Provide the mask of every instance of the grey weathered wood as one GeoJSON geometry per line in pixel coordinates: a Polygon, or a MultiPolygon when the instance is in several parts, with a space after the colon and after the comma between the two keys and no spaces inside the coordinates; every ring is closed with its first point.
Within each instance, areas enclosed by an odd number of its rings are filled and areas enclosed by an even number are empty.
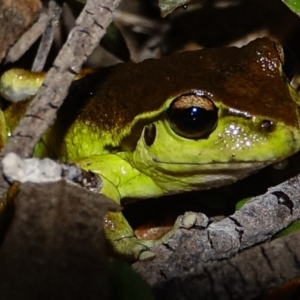
{"type": "MultiPolygon", "coordinates": [[[[225,263],[220,268],[215,266],[216,275],[211,271],[205,274],[207,268],[211,268],[211,263],[222,259],[228,259],[236,255],[245,249],[269,240],[278,232],[294,221],[300,219],[300,175],[299,175],[275,187],[270,188],[266,194],[254,198],[233,214],[219,222],[214,222],[206,228],[179,229],[174,233],[173,237],[155,250],[157,257],[151,262],[138,262],[133,265],[134,269],[145,278],[152,287],[160,286],[160,290],[164,289],[168,299],[186,299],[181,297],[187,292],[182,288],[182,295],[179,296],[183,281],[192,282],[199,284],[200,281],[205,279],[209,283],[203,284],[208,288],[203,290],[205,296],[208,290],[213,291],[214,277],[218,278],[218,285],[222,285],[220,274],[225,263]],[[206,279],[211,277],[211,286],[208,279],[206,279]],[[174,290],[178,292],[173,294],[174,290]]],[[[279,284],[300,274],[300,264],[298,258],[297,247],[292,244],[298,242],[298,235],[290,237],[289,242],[279,239],[276,244],[281,254],[272,256],[269,252],[265,257],[266,262],[269,256],[271,261],[278,265],[283,264],[289,259],[295,261],[294,266],[285,270],[286,274],[282,275],[279,267],[272,270],[276,283],[279,284]]],[[[228,292],[235,293],[231,289],[239,288],[244,289],[243,273],[247,277],[246,268],[251,260],[251,268],[257,268],[249,281],[259,281],[261,285],[260,291],[269,287],[269,283],[260,282],[260,276],[268,276],[268,270],[263,269],[259,259],[255,260],[258,255],[254,254],[251,258],[237,260],[237,270],[241,273],[240,281],[236,281],[234,286],[228,284],[228,292]]],[[[200,298],[204,299],[217,299],[215,298],[200,298]]],[[[263,250],[253,250],[258,252],[263,250]]]]}
{"type": "MultiPolygon", "coordinates": [[[[108,274],[106,241],[103,228],[103,217],[108,210],[118,210],[118,206],[102,195],[60,181],[55,183],[36,184],[30,183],[22,184],[17,195],[6,211],[6,228],[5,235],[0,248],[0,300],[79,299],[108,299],[108,274]]],[[[3,225],[0,232],[3,233],[3,225]]]]}

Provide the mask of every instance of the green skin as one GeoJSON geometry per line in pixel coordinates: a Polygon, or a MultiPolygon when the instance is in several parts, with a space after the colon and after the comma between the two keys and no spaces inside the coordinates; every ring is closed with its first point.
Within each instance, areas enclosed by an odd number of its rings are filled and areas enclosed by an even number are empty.
{"type": "MultiPolygon", "coordinates": [[[[138,64],[128,63],[102,70],[76,81],[54,124],[48,131],[37,146],[35,152],[35,156],[48,156],[65,161],[74,162],[84,169],[90,170],[100,175],[104,183],[101,192],[119,203],[126,204],[126,199],[130,198],[141,199],[195,190],[207,189],[234,182],[269,164],[279,161],[300,150],[299,111],[297,95],[282,73],[282,49],[269,40],[263,37],[241,48],[235,47],[203,50],[176,54],[157,60],[147,60],[138,64]],[[218,109],[216,127],[203,137],[195,138],[177,134],[167,116],[167,112],[173,100],[181,95],[195,92],[211,100],[218,109]],[[156,129],[150,144],[147,130],[154,127],[156,129]],[[272,122],[271,129],[264,126],[267,120],[272,122]]],[[[117,251],[130,257],[147,258],[148,247],[157,244],[157,241],[144,241],[136,239],[130,226],[121,213],[109,213],[106,218],[105,226],[107,235],[117,251]]],[[[24,94],[34,94],[43,75],[26,72],[20,80],[18,70],[12,70],[3,75],[1,81],[1,92],[7,98],[22,98],[24,94]]],[[[3,140],[11,132],[25,111],[27,102],[21,101],[8,107],[4,113],[7,132],[2,132],[3,140]]]]}

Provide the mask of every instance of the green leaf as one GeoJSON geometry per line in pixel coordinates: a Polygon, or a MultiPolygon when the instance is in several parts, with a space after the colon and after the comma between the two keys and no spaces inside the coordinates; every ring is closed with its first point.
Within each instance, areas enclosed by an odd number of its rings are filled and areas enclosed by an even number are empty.
{"type": "Polygon", "coordinates": [[[292,11],[298,15],[300,15],[300,0],[283,0],[283,4],[284,2],[292,11]]]}
{"type": "Polygon", "coordinates": [[[294,222],[286,228],[281,231],[278,233],[277,233],[275,237],[277,238],[279,237],[283,237],[293,233],[299,230],[300,228],[300,220],[298,220],[294,222]]]}
{"type": "Polygon", "coordinates": [[[245,204],[245,203],[251,199],[251,197],[246,197],[248,198],[245,198],[241,200],[236,203],[235,210],[238,210],[242,208],[245,204]]]}
{"type": "Polygon", "coordinates": [[[181,6],[185,5],[192,0],[159,0],[159,7],[161,12],[161,16],[164,17],[169,14],[177,8],[181,6]]]}

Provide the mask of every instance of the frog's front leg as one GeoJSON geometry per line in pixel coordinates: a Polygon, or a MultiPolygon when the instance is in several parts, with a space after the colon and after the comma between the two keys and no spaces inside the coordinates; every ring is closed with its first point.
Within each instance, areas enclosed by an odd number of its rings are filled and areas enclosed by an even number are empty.
{"type": "MultiPolygon", "coordinates": [[[[139,260],[147,260],[152,258],[156,255],[148,249],[150,248],[146,244],[147,241],[137,239],[132,228],[124,216],[121,212],[110,212],[105,215],[104,221],[104,226],[105,234],[108,239],[112,244],[113,248],[117,253],[129,258],[133,258],[139,260]]],[[[119,204],[120,204],[119,194],[116,187],[110,182],[102,176],[103,183],[103,187],[101,192],[114,200],[119,204]]]]}
{"type": "Polygon", "coordinates": [[[117,253],[129,258],[133,258],[139,260],[147,260],[151,259],[156,255],[148,248],[149,241],[140,240],[136,238],[134,233],[131,227],[121,212],[110,212],[105,215],[104,221],[104,227],[106,236],[112,244],[113,248],[117,253]]]}
{"type": "MultiPolygon", "coordinates": [[[[113,246],[117,253],[124,255],[130,258],[134,257],[135,259],[142,260],[147,260],[151,259],[156,255],[149,249],[160,245],[170,239],[178,228],[190,228],[197,223],[199,223],[199,219],[195,213],[187,213],[183,216],[178,217],[173,228],[159,239],[151,240],[143,240],[136,237],[133,230],[121,212],[108,212],[104,219],[104,227],[106,236],[113,246]]],[[[101,192],[107,196],[113,199],[120,205],[120,198],[118,198],[118,189],[102,176],[102,180],[104,181],[101,192]]]]}
{"type": "Polygon", "coordinates": [[[105,232],[107,237],[112,243],[115,250],[122,255],[132,258],[133,257],[138,260],[147,260],[151,259],[156,255],[148,249],[158,246],[168,241],[175,233],[179,228],[189,229],[194,226],[197,225],[203,228],[207,227],[208,223],[208,218],[204,215],[200,213],[194,213],[190,212],[186,213],[182,216],[178,217],[172,229],[160,238],[155,240],[145,240],[137,239],[131,227],[128,223],[123,214],[119,212],[116,213],[112,212],[108,212],[105,218],[105,232]]]}
{"type": "MultiPolygon", "coordinates": [[[[149,241],[141,240],[136,237],[133,230],[121,212],[108,212],[104,219],[104,227],[106,236],[111,243],[115,251],[123,256],[140,260],[145,260],[153,258],[155,254],[149,250],[148,246],[153,244],[149,241]]],[[[103,185],[100,192],[110,198],[117,203],[120,204],[121,197],[118,188],[119,177],[115,175],[114,170],[117,163],[119,162],[120,158],[112,154],[105,154],[101,155],[95,155],[76,161],[77,165],[84,169],[93,171],[99,175],[103,181],[103,185]],[[109,180],[106,178],[109,177],[109,180]]]]}

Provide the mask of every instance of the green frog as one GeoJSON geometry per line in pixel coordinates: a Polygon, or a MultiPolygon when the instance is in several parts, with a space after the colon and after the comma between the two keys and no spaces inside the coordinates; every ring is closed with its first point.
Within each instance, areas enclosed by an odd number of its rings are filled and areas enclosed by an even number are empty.
{"type": "MultiPolygon", "coordinates": [[[[82,168],[99,174],[104,181],[101,192],[118,203],[149,198],[195,190],[208,189],[232,183],[268,165],[282,160],[300,149],[299,105],[297,93],[290,85],[283,71],[284,59],[283,48],[265,37],[256,40],[241,48],[234,47],[209,49],[173,54],[160,59],[150,59],[140,63],[126,63],[99,70],[75,81],[65,102],[58,112],[57,119],[35,148],[35,156],[53,158],[75,163],[82,168]]],[[[158,242],[140,240],[135,237],[132,229],[121,213],[108,213],[105,220],[105,231],[117,251],[130,257],[146,259],[153,254],[148,248],[158,242]]],[[[41,83],[44,75],[21,70],[10,70],[1,77],[1,94],[9,100],[19,100],[34,94],[41,83]]],[[[26,110],[28,100],[11,104],[4,112],[6,127],[2,134],[3,141],[10,134],[26,110]]]]}

